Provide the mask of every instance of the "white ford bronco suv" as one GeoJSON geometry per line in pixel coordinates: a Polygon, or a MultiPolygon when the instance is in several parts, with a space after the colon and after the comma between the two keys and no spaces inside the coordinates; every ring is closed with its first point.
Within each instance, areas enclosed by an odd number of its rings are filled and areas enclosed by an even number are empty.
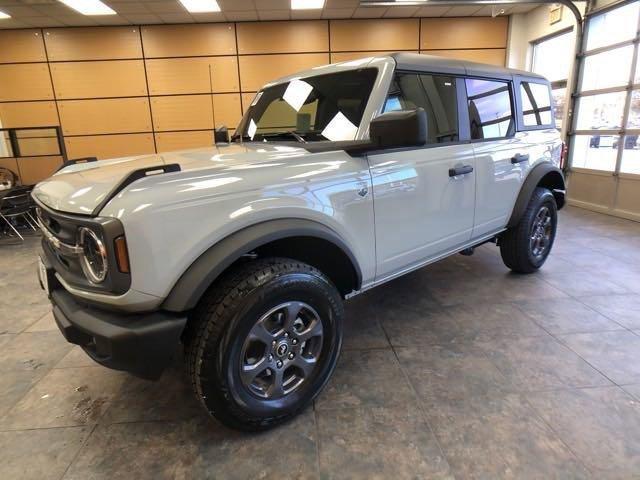
{"type": "Polygon", "coordinates": [[[484,242],[496,242],[507,267],[522,274],[536,271],[545,261],[554,243],[558,209],[564,205],[565,185],[561,169],[562,145],[555,127],[549,82],[530,73],[417,54],[400,53],[318,67],[270,83],[257,93],[230,140],[223,129],[216,131],[216,147],[67,165],[33,190],[43,235],[39,277],[50,298],[56,322],[67,340],[82,347],[97,363],[151,379],[158,378],[182,343],[193,389],[208,412],[228,426],[246,430],[266,429],[289,419],[310,404],[331,377],[342,345],[343,300],[454,253],[468,253],[484,242]]]}

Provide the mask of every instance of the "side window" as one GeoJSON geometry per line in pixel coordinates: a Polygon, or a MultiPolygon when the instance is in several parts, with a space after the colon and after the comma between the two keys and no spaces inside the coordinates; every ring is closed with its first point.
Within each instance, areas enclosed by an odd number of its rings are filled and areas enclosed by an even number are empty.
{"type": "Polygon", "coordinates": [[[396,73],[384,106],[383,112],[403,110],[411,110],[421,106],[427,114],[427,127],[428,131],[427,140],[429,144],[458,141],[458,121],[456,87],[455,78],[446,76],[408,73],[396,73]]]}
{"type": "Polygon", "coordinates": [[[502,138],[512,136],[515,132],[515,124],[509,82],[475,79],[465,79],[466,84],[469,113],[471,139],[502,138]]]}
{"type": "Polygon", "coordinates": [[[548,86],[544,84],[529,82],[522,82],[520,86],[520,95],[522,100],[523,122],[524,126],[540,126],[545,125],[552,126],[551,105],[551,101],[550,92],[548,86]]]}

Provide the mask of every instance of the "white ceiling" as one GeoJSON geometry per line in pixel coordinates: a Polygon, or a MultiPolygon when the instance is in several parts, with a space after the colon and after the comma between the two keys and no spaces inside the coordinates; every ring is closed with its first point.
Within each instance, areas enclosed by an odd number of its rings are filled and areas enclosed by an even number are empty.
{"type": "MultiPolygon", "coordinates": [[[[217,0],[222,12],[214,13],[189,14],[178,0],[102,0],[116,11],[118,15],[96,16],[84,16],[55,0],[0,0],[0,9],[13,17],[9,19],[0,19],[0,28],[51,27],[73,26],[149,24],[242,21],[307,19],[426,17],[473,16],[492,16],[492,7],[488,5],[480,5],[448,6],[444,5],[420,7],[412,6],[368,7],[359,7],[359,0],[325,0],[324,8],[320,10],[290,10],[290,0],[217,0]]],[[[535,4],[521,4],[519,5],[503,5],[505,15],[513,13],[523,13],[535,8],[535,4]]]]}

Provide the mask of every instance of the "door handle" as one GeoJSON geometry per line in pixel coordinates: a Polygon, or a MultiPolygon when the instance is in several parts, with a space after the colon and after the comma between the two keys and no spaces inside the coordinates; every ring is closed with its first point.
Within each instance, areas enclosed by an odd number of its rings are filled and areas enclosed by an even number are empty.
{"type": "Polygon", "coordinates": [[[530,157],[529,154],[519,154],[519,153],[514,155],[511,159],[511,163],[514,164],[520,163],[528,161],[530,157]]]}
{"type": "Polygon", "coordinates": [[[450,168],[449,171],[449,176],[452,177],[468,174],[472,172],[473,172],[473,167],[470,165],[459,166],[461,167],[450,168]]]}

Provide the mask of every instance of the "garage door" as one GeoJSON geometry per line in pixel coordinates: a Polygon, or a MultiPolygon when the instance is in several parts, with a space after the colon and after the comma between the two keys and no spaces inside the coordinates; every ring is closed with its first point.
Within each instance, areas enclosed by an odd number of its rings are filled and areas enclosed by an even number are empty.
{"type": "Polygon", "coordinates": [[[638,141],[640,132],[640,70],[638,66],[638,28],[640,17],[640,1],[634,1],[619,7],[598,11],[588,15],[585,42],[584,56],[581,60],[579,86],[571,149],[571,173],[569,179],[570,203],[640,221],[640,145],[638,141]]]}

